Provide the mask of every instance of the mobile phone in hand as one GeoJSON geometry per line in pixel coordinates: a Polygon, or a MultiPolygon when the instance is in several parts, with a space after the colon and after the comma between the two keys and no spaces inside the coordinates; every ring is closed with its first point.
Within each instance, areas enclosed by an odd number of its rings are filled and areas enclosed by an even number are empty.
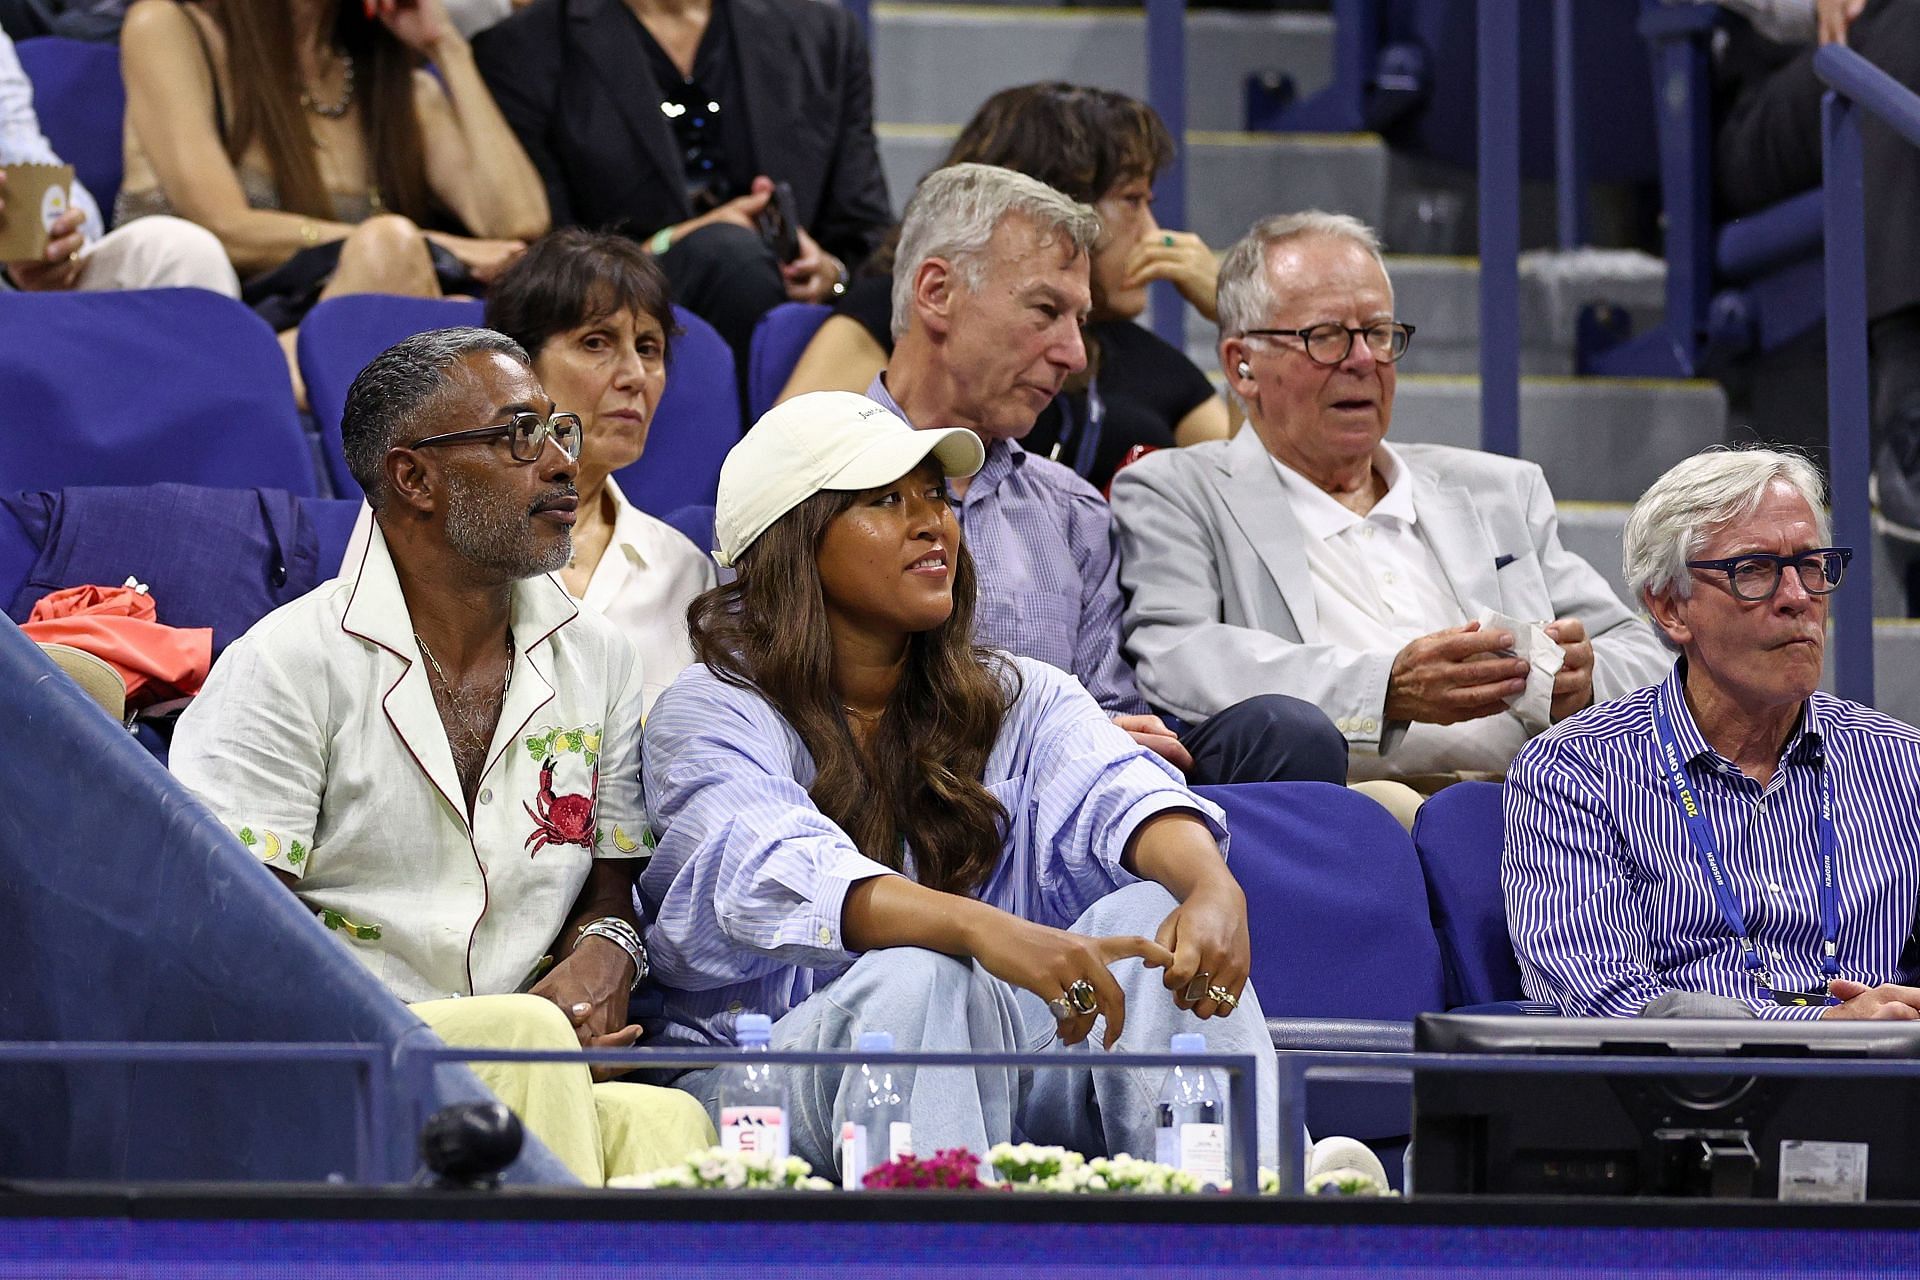
{"type": "Polygon", "coordinates": [[[792,262],[800,256],[799,223],[796,203],[790,184],[783,181],[776,183],[772,195],[756,219],[761,237],[778,261],[784,265],[792,262]]]}

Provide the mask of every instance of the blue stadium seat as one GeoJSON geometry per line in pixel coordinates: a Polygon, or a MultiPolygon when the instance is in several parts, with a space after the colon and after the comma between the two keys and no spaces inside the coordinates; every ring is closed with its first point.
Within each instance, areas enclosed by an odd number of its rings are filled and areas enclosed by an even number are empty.
{"type": "Polygon", "coordinates": [[[723,338],[706,321],[676,305],[674,315],[682,334],[675,338],[666,389],[649,430],[646,449],[641,459],[614,474],[627,500],[650,514],[660,515],[690,505],[711,505],[715,502],[720,465],[741,434],[740,402],[734,357],[723,338]]]}
{"type": "MultiPolygon", "coordinates": [[[[1441,959],[1429,920],[1426,891],[1408,834],[1384,808],[1360,793],[1329,784],[1304,782],[1207,786],[1195,790],[1225,808],[1231,837],[1230,864],[1247,897],[1253,956],[1252,981],[1283,1049],[1290,1043],[1288,1020],[1303,1020],[1299,1043],[1331,1048],[1341,1037],[1322,1034],[1316,1022],[1362,1020],[1410,1025],[1416,1014],[1444,1009],[1441,959]]],[[[1316,1135],[1342,1134],[1368,1140],[1402,1139],[1409,1131],[1410,1094],[1406,1085],[1313,1084],[1309,1087],[1308,1124],[1316,1135]]]]}
{"type": "Polygon", "coordinates": [[[25,622],[33,604],[50,591],[87,584],[115,585],[131,576],[150,587],[159,622],[176,627],[211,627],[215,657],[263,616],[335,576],[361,502],[294,497],[279,491],[155,483],[135,486],[71,486],[56,492],[0,493],[0,589],[6,584],[12,529],[19,530],[29,570],[0,599],[0,611],[25,622]]]}
{"type": "MultiPolygon", "coordinates": [[[[671,512],[660,518],[683,535],[703,552],[711,552],[714,548],[714,533],[715,507],[711,505],[691,505],[671,512]]],[[[4,557],[4,531],[0,531],[0,557],[4,557]]]]}
{"type": "Polygon", "coordinates": [[[747,419],[755,421],[771,408],[809,342],[832,313],[831,307],[822,304],[790,302],[776,306],[763,315],[756,325],[750,344],[747,419]]]}
{"type": "Polygon", "coordinates": [[[15,48],[33,88],[35,114],[54,151],[75,169],[78,178],[94,196],[105,218],[111,221],[113,205],[123,177],[123,128],[126,100],[117,44],[45,36],[19,42],[15,48]]]}
{"type": "Polygon", "coordinates": [[[361,498],[361,490],[347,470],[341,443],[340,424],[348,389],[356,375],[377,355],[408,336],[438,328],[482,324],[484,305],[477,301],[357,293],[322,301],[303,319],[298,332],[297,355],[313,415],[320,428],[324,446],[324,459],[335,495],[344,498],[361,498]]]}
{"type": "MultiPolygon", "coordinates": [[[[67,1042],[83,1051],[102,1042],[351,1043],[382,1048],[439,1043],[223,826],[8,622],[0,618],[0,717],[14,746],[0,775],[0,962],[0,1041],[67,1042]]],[[[321,1181],[334,1172],[354,1177],[357,1124],[350,1072],[287,1052],[262,1065],[217,1067],[195,1063],[0,1065],[0,1179],[321,1181]]],[[[418,1148],[409,1113],[389,1096],[384,1124],[369,1135],[380,1164],[398,1181],[412,1173],[418,1148]]],[[[565,1183],[573,1179],[547,1149],[531,1138],[508,1174],[515,1181],[565,1183]]],[[[465,1069],[441,1070],[425,1100],[430,1107],[489,1095],[465,1069]]]]}
{"type": "Polygon", "coordinates": [[[1591,319],[1582,320],[1578,357],[1580,372],[1629,376],[1695,376],[1712,362],[1777,348],[1818,324],[1825,316],[1821,193],[1818,188],[1721,225],[1714,210],[1712,40],[1725,18],[1713,5],[1674,5],[1642,0],[1639,28],[1651,47],[1657,88],[1658,147],[1667,267],[1664,316],[1660,326],[1635,336],[1591,319]]]}
{"type": "Polygon", "coordinates": [[[70,484],[138,484],[167,481],[218,486],[280,488],[305,497],[317,493],[313,462],[293,400],[283,353],[269,327],[240,302],[195,288],[128,292],[0,295],[0,397],[11,429],[0,433],[0,491],[58,488],[70,484]]]}
{"type": "Polygon", "coordinates": [[[1449,1009],[1471,1008],[1473,1012],[1542,1014],[1554,1012],[1551,1006],[1526,1000],[1508,931],[1500,875],[1503,829],[1501,785],[1487,782],[1461,782],[1443,789],[1423,803],[1414,822],[1413,840],[1423,875],[1446,977],[1446,1004],[1449,1009]]]}

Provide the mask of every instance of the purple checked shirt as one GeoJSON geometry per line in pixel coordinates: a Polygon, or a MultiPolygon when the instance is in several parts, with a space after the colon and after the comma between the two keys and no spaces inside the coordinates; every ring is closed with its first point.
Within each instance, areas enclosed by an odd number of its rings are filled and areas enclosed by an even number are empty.
{"type": "MultiPolygon", "coordinates": [[[[724,682],[696,663],[658,699],[643,728],[644,795],[658,847],[639,883],[649,957],[666,999],[665,1028],[649,1025],[649,1042],[732,1042],[736,1014],[752,1010],[778,1018],[833,981],[857,958],[842,939],[842,910],[848,890],[863,879],[896,873],[865,856],[807,795],[816,771],[809,753],[785,719],[756,692],[724,682]]],[[[1224,853],[1227,839],[1220,809],[1190,792],[1171,768],[1112,724],[1073,679],[1040,662],[1014,658],[1021,688],[1008,711],[981,778],[1009,815],[1001,859],[974,897],[1024,919],[1064,929],[1103,896],[1137,881],[1121,864],[1131,835],[1149,818],[1172,809],[1196,812],[1209,824],[1224,853]]]]}
{"type": "MultiPolygon", "coordinates": [[[[975,619],[977,641],[1040,661],[1075,675],[1109,714],[1143,713],[1148,709],[1119,650],[1122,601],[1117,574],[1116,534],[1108,504],[1092,486],[1066,466],[1027,452],[1016,441],[988,440],[985,464],[971,481],[955,512],[978,570],[979,590],[975,619]]],[[[877,375],[866,395],[911,423],[877,375]]]]}

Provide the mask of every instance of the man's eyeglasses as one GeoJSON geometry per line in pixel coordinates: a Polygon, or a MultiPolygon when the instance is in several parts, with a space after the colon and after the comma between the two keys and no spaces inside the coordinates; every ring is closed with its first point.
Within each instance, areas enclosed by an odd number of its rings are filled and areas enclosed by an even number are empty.
{"type": "Polygon", "coordinates": [[[1405,354],[1415,330],[1414,325],[1394,322],[1355,328],[1330,322],[1299,329],[1254,329],[1243,331],[1244,337],[1292,337],[1300,339],[1310,360],[1324,366],[1338,365],[1348,357],[1356,336],[1363,337],[1375,359],[1383,363],[1395,363],[1405,354]]]}
{"type": "Polygon", "coordinates": [[[569,460],[578,461],[583,435],[581,420],[573,413],[560,412],[544,419],[532,412],[519,412],[504,424],[442,434],[422,439],[407,447],[414,448],[496,440],[504,436],[508,439],[513,458],[523,464],[537,461],[549,436],[569,460]]]}
{"type": "Polygon", "coordinates": [[[1853,552],[1852,548],[1831,547],[1816,549],[1790,556],[1754,553],[1728,558],[1685,562],[1690,569],[1725,572],[1734,597],[1748,601],[1770,600],[1777,591],[1787,567],[1794,568],[1805,591],[1812,596],[1830,594],[1840,586],[1853,552]]]}

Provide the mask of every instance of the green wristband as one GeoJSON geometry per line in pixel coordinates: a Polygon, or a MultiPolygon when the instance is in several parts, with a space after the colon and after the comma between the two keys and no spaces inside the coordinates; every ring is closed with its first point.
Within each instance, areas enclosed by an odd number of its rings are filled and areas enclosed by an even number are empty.
{"type": "Polygon", "coordinates": [[[670,226],[659,230],[651,237],[647,243],[648,250],[656,256],[663,254],[671,247],[674,237],[674,228],[670,226]]]}

